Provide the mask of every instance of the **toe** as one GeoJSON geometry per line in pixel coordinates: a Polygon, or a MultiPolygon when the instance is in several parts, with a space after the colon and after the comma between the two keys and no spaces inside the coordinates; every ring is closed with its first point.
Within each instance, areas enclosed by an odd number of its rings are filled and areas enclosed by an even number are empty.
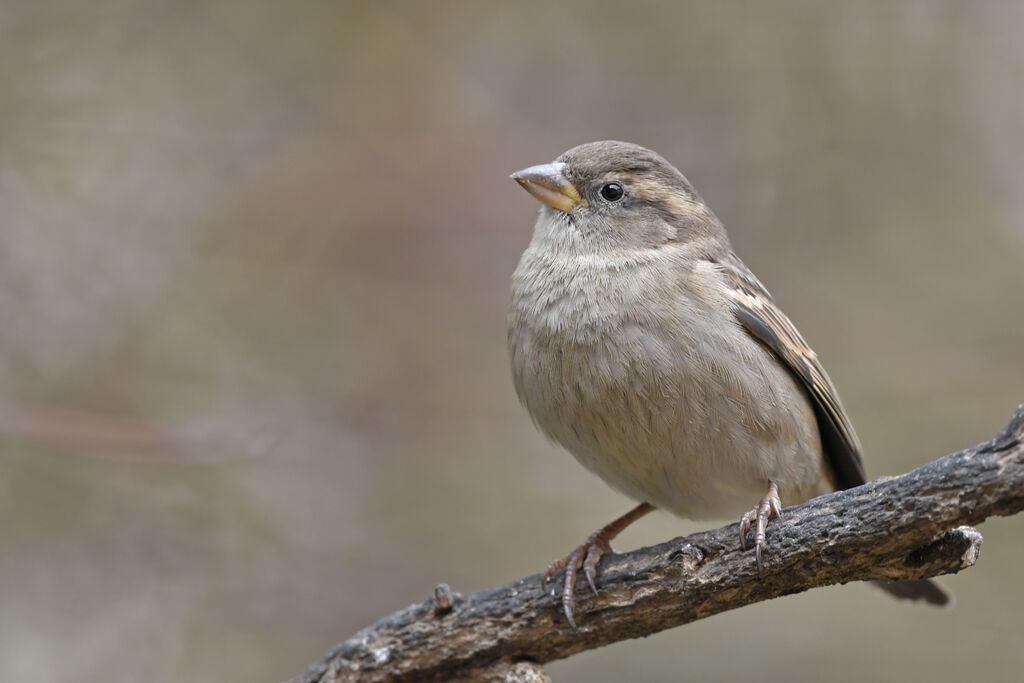
{"type": "Polygon", "coordinates": [[[755,531],[755,556],[758,574],[763,574],[763,567],[762,554],[767,547],[766,536],[767,524],[773,515],[782,519],[782,507],[776,483],[771,482],[768,491],[755,508],[742,516],[740,526],[740,542],[742,550],[746,550],[745,535],[753,524],[755,531]]]}
{"type": "Polygon", "coordinates": [[[596,596],[598,592],[596,586],[597,568],[600,560],[606,552],[611,552],[611,548],[607,541],[600,539],[590,539],[564,558],[551,563],[542,577],[542,587],[546,587],[547,581],[553,577],[560,569],[566,569],[562,583],[561,600],[564,614],[571,627],[576,631],[576,626],[573,615],[576,602],[575,597],[576,584],[581,571],[591,589],[596,596]]]}
{"type": "Polygon", "coordinates": [[[564,612],[571,627],[576,631],[576,626],[572,615],[575,605],[574,595],[579,571],[583,565],[586,554],[589,549],[587,545],[583,545],[572,552],[564,561],[565,575],[561,599],[564,612]]]}
{"type": "Polygon", "coordinates": [[[741,549],[746,550],[745,536],[751,525],[751,522],[757,517],[757,510],[753,509],[743,514],[740,521],[740,527],[739,532],[741,549]]]}
{"type": "Polygon", "coordinates": [[[551,580],[558,571],[566,566],[569,556],[553,562],[548,566],[541,579],[542,586],[542,590],[546,591],[548,581],[551,580]]]}

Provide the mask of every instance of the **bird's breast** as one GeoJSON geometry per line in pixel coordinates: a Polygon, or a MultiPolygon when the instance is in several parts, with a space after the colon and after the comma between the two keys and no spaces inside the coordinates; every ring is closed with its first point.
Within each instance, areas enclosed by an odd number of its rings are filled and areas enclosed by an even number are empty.
{"type": "Polygon", "coordinates": [[[757,501],[768,478],[793,479],[792,488],[806,487],[819,477],[820,446],[811,409],[796,383],[762,347],[743,333],[730,315],[694,287],[684,264],[630,263],[627,267],[605,259],[561,259],[527,251],[514,275],[508,322],[512,373],[518,395],[540,429],[608,483],[628,495],[688,517],[720,516],[757,501]],[[808,456],[795,455],[802,448],[808,456]]]}

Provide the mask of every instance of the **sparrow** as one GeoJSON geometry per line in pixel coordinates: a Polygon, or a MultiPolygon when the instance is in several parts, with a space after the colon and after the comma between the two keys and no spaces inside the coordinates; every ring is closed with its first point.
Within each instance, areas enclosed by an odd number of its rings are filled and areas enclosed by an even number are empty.
{"type": "MultiPolygon", "coordinates": [[[[763,285],[733,251],[723,225],[679,170],[653,151],[624,141],[600,141],[577,146],[550,163],[519,170],[510,176],[542,204],[531,239],[513,274],[507,322],[511,368],[517,395],[539,429],[614,488],[640,504],[596,532],[570,554],[548,566],[543,583],[565,568],[560,603],[572,628],[577,578],[581,570],[593,591],[599,559],[611,551],[610,541],[631,523],[658,508],[691,520],[739,516],[741,548],[752,525],[757,569],[761,572],[769,518],[782,516],[783,501],[794,504],[831,491],[866,483],[861,446],[832,382],[812,350],[763,285]]],[[[952,596],[933,580],[880,583],[882,588],[900,598],[944,606],[952,596]]]]}

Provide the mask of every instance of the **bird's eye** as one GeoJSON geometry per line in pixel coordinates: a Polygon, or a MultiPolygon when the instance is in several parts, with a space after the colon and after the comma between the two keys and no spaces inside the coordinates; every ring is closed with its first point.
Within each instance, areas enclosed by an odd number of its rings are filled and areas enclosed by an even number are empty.
{"type": "Polygon", "coordinates": [[[610,202],[614,202],[620,200],[624,194],[624,190],[620,184],[612,182],[602,186],[599,192],[602,198],[610,202]]]}

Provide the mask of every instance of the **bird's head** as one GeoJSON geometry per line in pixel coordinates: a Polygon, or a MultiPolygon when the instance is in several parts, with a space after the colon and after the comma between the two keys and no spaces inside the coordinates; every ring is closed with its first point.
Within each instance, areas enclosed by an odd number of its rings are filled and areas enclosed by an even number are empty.
{"type": "Polygon", "coordinates": [[[724,239],[724,229],[681,172],[655,152],[637,145],[615,141],[601,141],[584,144],[568,150],[551,163],[533,166],[514,173],[510,176],[544,205],[537,226],[537,238],[549,243],[552,248],[569,248],[577,252],[598,253],[619,250],[657,249],[669,244],[689,243],[705,239],[724,239]]]}

